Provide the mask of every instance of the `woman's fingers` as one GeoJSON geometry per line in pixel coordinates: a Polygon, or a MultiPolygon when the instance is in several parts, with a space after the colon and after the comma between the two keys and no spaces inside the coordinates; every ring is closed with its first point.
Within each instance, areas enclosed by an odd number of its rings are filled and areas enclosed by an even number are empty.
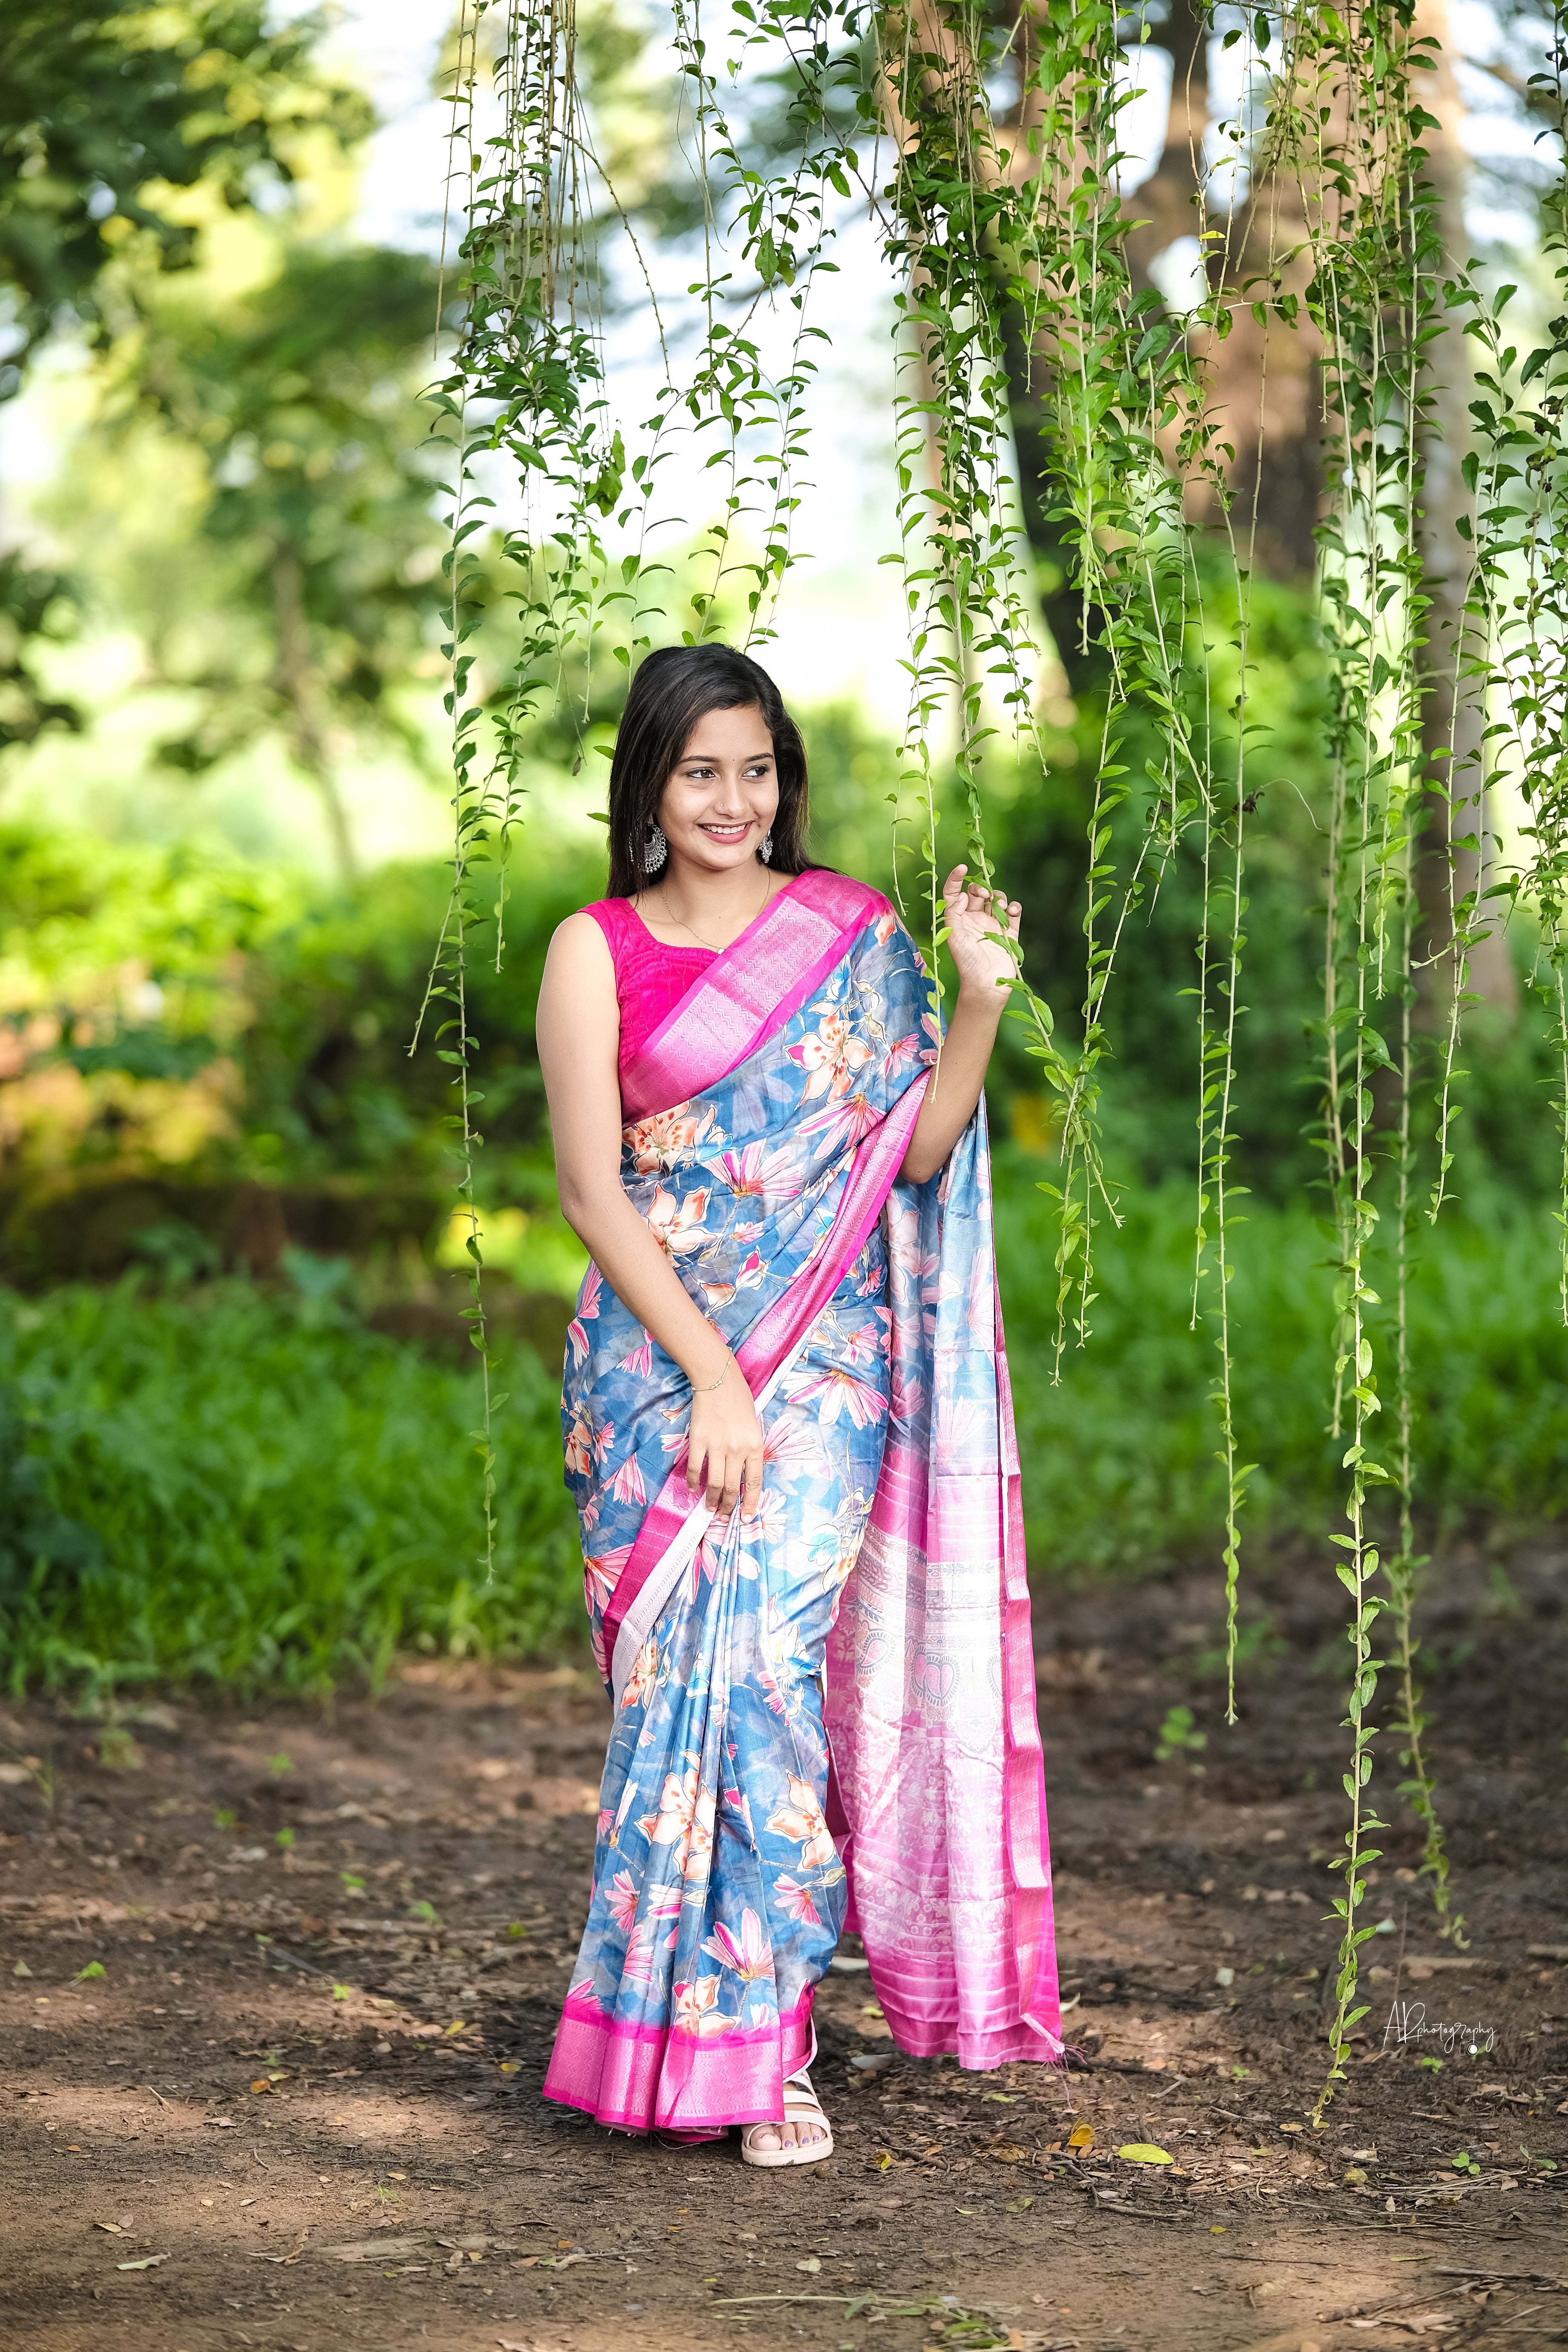
{"type": "Polygon", "coordinates": [[[718,1415],[715,1430],[704,1412],[694,1413],[689,1442],[686,1484],[692,1496],[704,1490],[710,1510],[728,1517],[741,1503],[748,1518],[753,1517],[761,1496],[764,1462],[764,1434],[753,1412],[718,1415]]]}
{"type": "Polygon", "coordinates": [[[745,1480],[747,1456],[731,1451],[711,1456],[710,1460],[707,1499],[710,1507],[727,1517],[741,1499],[745,1480]]]}

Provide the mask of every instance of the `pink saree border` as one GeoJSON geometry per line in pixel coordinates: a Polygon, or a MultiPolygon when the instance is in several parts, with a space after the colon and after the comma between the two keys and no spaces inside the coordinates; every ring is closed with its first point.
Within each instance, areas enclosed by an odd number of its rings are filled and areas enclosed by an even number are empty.
{"type": "MultiPolygon", "coordinates": [[[[753,1396],[762,1391],[836,1289],[877,1223],[908,1148],[930,1078],[922,1070],[857,1151],[833,1224],[816,1255],[802,1268],[783,1296],[765,1310],[734,1353],[753,1396]]],[[[612,1663],[621,1626],[647,1583],[696,1513],[708,1511],[705,1496],[693,1496],[686,1485],[684,1452],[678,1455],[657,1498],[646,1514],[602,1618],[603,1654],[612,1663]]]]}
{"type": "Polygon", "coordinates": [[[794,878],[765,906],[746,930],[699,975],[629,1065],[622,1078],[623,1111],[630,1119],[671,1108],[727,1075],[785,1023],[847,951],[851,941],[873,917],[890,909],[883,895],[853,878],[825,870],[812,870],[794,878]]]}
{"type": "Polygon", "coordinates": [[[774,2120],[782,2111],[783,2081],[810,2063],[816,2051],[809,1986],[791,2008],[760,2028],[710,2036],[609,2018],[596,2005],[567,1997],[542,2088],[543,2097],[588,2112],[601,2124],[637,2132],[665,2128],[708,2133],[740,2125],[774,2120]]]}
{"type": "Polygon", "coordinates": [[[1003,1486],[1001,1534],[1003,1685],[1005,1713],[1004,1819],[1015,1908],[1015,1939],[1021,2020],[1062,2052],[1043,1747],[1038,1726],[1037,1667],[1034,1650],[1023,1509],[1021,1474],[1001,1305],[997,1297],[994,1321],[998,1417],[1003,1443],[1001,1466],[1003,1486]]]}

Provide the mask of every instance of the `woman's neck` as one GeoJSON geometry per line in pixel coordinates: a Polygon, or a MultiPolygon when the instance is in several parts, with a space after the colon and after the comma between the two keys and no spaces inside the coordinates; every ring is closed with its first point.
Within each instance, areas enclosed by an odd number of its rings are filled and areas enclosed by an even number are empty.
{"type": "Polygon", "coordinates": [[[673,856],[670,869],[654,887],[638,893],[634,904],[646,924],[671,944],[698,944],[720,952],[738,940],[789,877],[775,876],[755,860],[721,874],[706,870],[673,856]]]}

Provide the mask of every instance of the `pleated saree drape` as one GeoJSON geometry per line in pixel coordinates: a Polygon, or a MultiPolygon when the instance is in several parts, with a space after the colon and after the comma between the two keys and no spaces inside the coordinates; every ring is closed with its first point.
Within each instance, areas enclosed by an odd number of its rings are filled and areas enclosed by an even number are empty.
{"type": "Polygon", "coordinates": [[[570,1330],[563,1403],[567,1475],[580,1508],[593,1640],[616,1706],[599,1814],[592,1908],[543,2088],[613,2126],[703,2132],[782,2114],[782,2080],[812,2056],[811,1994],[846,1924],[863,1934],[875,1990],[900,2047],[980,2066],[1061,2056],[1046,1817],[1015,1441],[992,1242],[989,1160],[982,1107],[938,1177],[920,1186],[896,1181],[936,1058],[930,984],[914,943],[881,895],[837,874],[796,877],[689,989],[624,1074],[623,1181],[688,1288],[733,1349],[757,1402],[767,1446],[763,1503],[754,1521],[718,1517],[685,1487],[686,1379],[591,1268],[570,1330]]]}

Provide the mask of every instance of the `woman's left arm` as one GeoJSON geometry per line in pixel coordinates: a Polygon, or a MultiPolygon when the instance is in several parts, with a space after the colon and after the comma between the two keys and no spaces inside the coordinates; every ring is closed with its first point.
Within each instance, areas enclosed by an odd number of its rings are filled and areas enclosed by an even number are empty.
{"type": "Polygon", "coordinates": [[[1014,960],[995,935],[1017,939],[1021,909],[1017,902],[1007,903],[978,884],[965,884],[966,867],[954,867],[943,886],[949,947],[960,977],[958,997],[928,1090],[900,1171],[900,1181],[925,1182],[942,1167],[976,1109],[1016,970],[1014,960]]]}

